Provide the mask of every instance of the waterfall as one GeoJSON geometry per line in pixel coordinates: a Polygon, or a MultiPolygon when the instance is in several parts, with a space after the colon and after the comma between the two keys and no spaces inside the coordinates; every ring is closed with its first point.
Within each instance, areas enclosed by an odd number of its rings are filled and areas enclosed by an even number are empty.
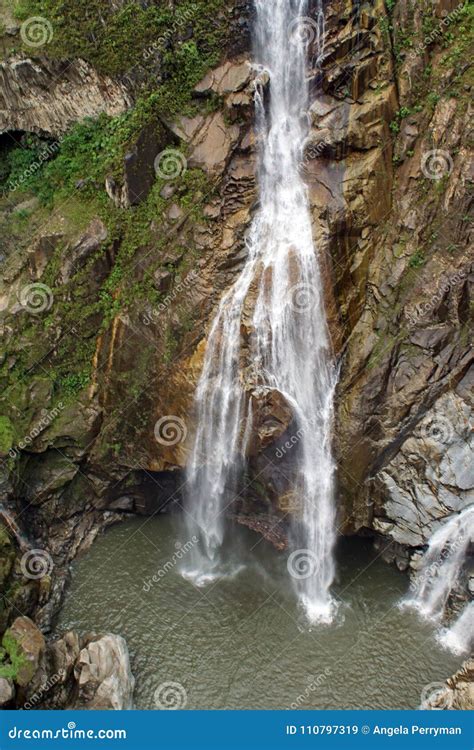
{"type": "Polygon", "coordinates": [[[412,593],[401,605],[416,608],[427,619],[441,620],[449,596],[458,579],[468,551],[469,546],[474,540],[474,506],[469,506],[460,513],[452,517],[435,532],[429,541],[428,548],[423,557],[420,569],[417,573],[412,584],[412,593]]]}
{"type": "Polygon", "coordinates": [[[209,331],[202,372],[195,396],[197,427],[187,473],[187,502],[188,532],[200,538],[185,573],[200,585],[222,573],[221,549],[225,534],[224,513],[238,489],[245,463],[247,443],[252,430],[252,393],[277,390],[291,408],[298,437],[297,460],[291,489],[298,502],[298,517],[293,521],[291,533],[293,579],[300,600],[310,620],[331,620],[333,605],[329,591],[334,575],[335,513],[333,499],[334,464],[330,446],[333,400],[336,379],[326,321],[320,273],[313,237],[307,191],[300,172],[308,126],[308,94],[306,70],[309,47],[316,48],[315,61],[322,59],[324,17],[321,0],[318,4],[316,20],[309,18],[306,0],[255,0],[256,14],[254,41],[256,68],[260,73],[255,82],[255,124],[259,149],[258,168],[259,206],[246,238],[248,257],[238,278],[222,298],[209,331]],[[249,389],[247,373],[253,373],[254,382],[249,389]]]}
{"type": "Polygon", "coordinates": [[[450,628],[443,628],[439,634],[438,639],[443,646],[457,654],[468,653],[474,645],[474,601],[471,601],[463,610],[459,617],[450,628]]]}

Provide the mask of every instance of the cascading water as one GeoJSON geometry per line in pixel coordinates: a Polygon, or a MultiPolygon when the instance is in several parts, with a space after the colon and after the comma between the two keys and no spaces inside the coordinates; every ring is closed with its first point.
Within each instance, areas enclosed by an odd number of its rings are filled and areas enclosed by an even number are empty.
{"type": "Polygon", "coordinates": [[[460,615],[450,628],[442,629],[439,635],[439,641],[443,646],[456,653],[460,654],[469,652],[474,645],[474,601],[467,604],[460,615]]]}
{"type": "Polygon", "coordinates": [[[223,297],[209,333],[203,368],[196,394],[197,428],[188,470],[188,533],[198,535],[199,542],[188,557],[188,569],[183,572],[199,584],[221,574],[219,551],[224,539],[224,511],[233,498],[245,461],[246,446],[252,427],[252,403],[243,373],[254,372],[253,393],[275,388],[291,407],[299,438],[297,467],[291,489],[300,504],[300,516],[291,535],[294,552],[303,554],[306,574],[294,576],[301,601],[310,620],[331,620],[333,605],[329,591],[334,574],[335,513],[333,499],[334,466],[330,445],[332,414],[336,373],[332,362],[318,263],[313,240],[307,190],[300,174],[307,124],[308,96],[306,66],[309,42],[316,41],[316,63],[322,56],[324,14],[319,3],[316,23],[307,17],[306,0],[255,0],[256,20],[254,39],[258,75],[255,86],[255,110],[257,137],[260,144],[258,174],[260,205],[247,236],[248,258],[238,279],[223,297]],[[242,343],[243,317],[249,338],[242,343]],[[314,23],[319,33],[310,33],[314,23]]]}
{"type": "Polygon", "coordinates": [[[415,577],[412,585],[413,593],[401,605],[416,608],[424,616],[430,619],[438,620],[442,618],[447,600],[459,577],[470,544],[474,542],[474,506],[470,506],[458,514],[452,517],[437,530],[430,539],[428,548],[423,557],[421,566],[415,577]]]}

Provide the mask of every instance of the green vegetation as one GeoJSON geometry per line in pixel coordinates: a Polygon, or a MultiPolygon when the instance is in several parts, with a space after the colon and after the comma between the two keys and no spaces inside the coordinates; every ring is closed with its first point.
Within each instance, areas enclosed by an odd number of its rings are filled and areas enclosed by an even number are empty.
{"type": "MultiPolygon", "coordinates": [[[[55,300],[50,310],[39,317],[24,313],[21,328],[23,346],[15,353],[13,365],[0,367],[0,379],[8,388],[8,399],[17,414],[38,364],[50,382],[53,399],[73,400],[89,384],[98,335],[106,330],[115,316],[133,305],[136,311],[157,307],[166,295],[158,291],[154,278],[155,270],[165,267],[172,281],[181,279],[197,257],[194,245],[181,236],[176,250],[173,226],[163,224],[170,204],[178,204],[184,215],[205,223],[202,208],[214,189],[201,170],[188,170],[181,178],[171,199],[160,196],[166,181],[158,179],[144,203],[126,210],[117,208],[105,192],[105,178],[110,175],[120,184],[123,177],[124,155],[132,149],[143,128],[155,129],[158,142],[168,140],[164,121],[179,115],[212,110],[221,103],[214,97],[205,102],[193,103],[192,89],[210,67],[219,63],[228,29],[228,9],[224,0],[178,0],[170,8],[158,3],[127,2],[118,10],[100,0],[19,0],[13,4],[19,21],[39,15],[51,23],[54,35],[42,51],[52,58],[84,58],[102,73],[125,77],[137,96],[134,107],[115,118],[105,114],[75,124],[59,142],[28,135],[0,142],[0,187],[6,211],[0,216],[1,232],[11,239],[12,246],[26,247],[36,227],[62,235],[40,281],[50,287],[55,300]],[[84,231],[93,217],[100,217],[107,228],[107,240],[74,275],[69,285],[62,282],[60,272],[67,250],[84,231]],[[110,268],[104,268],[104,255],[110,257],[110,268]],[[177,262],[162,261],[175,253],[177,262]],[[21,208],[10,211],[11,199],[21,208]],[[32,195],[40,201],[30,208],[32,195]],[[64,332],[57,342],[57,330],[64,332]]],[[[0,434],[4,447],[9,443],[10,435],[6,428],[0,434]]],[[[183,309],[183,319],[190,315],[183,309]]]]}
{"type": "Polygon", "coordinates": [[[21,22],[32,16],[44,17],[51,24],[53,33],[47,47],[48,56],[68,59],[80,57],[88,61],[101,72],[115,75],[126,74],[141,77],[156,77],[158,71],[163,81],[171,74],[176,83],[185,84],[191,76],[199,78],[205,68],[216,61],[215,55],[221,41],[224,27],[221,11],[225,8],[224,0],[178,0],[171,6],[160,2],[142,3],[137,0],[126,0],[119,9],[112,3],[105,3],[101,0],[17,0],[15,7],[16,16],[21,22]],[[192,41],[187,40],[192,29],[192,41]]]}
{"type": "Polygon", "coordinates": [[[15,681],[18,677],[21,671],[28,667],[28,663],[17,641],[7,632],[4,636],[2,642],[2,647],[0,647],[0,677],[11,679],[15,681]]]}
{"type": "Polygon", "coordinates": [[[0,455],[6,455],[13,445],[14,441],[14,429],[12,424],[10,420],[7,416],[0,416],[0,455]]]}
{"type": "Polygon", "coordinates": [[[426,260],[424,255],[421,250],[417,250],[411,257],[409,263],[409,268],[420,268],[425,264],[426,260]]]}
{"type": "Polygon", "coordinates": [[[81,192],[88,197],[97,194],[97,183],[104,190],[103,184],[107,174],[120,175],[124,155],[146,124],[154,123],[157,130],[163,130],[159,117],[161,113],[160,98],[156,93],[140,99],[135,107],[121,115],[112,118],[102,113],[97,119],[88,118],[74,126],[59,143],[49,144],[35,136],[24,136],[18,146],[4,152],[0,174],[0,185],[6,193],[14,187],[23,191],[28,189],[46,204],[51,204],[58,195],[67,196],[77,191],[77,184],[81,180],[81,192]],[[50,158],[44,159],[45,153],[50,158]]]}
{"type": "Polygon", "coordinates": [[[400,132],[401,125],[401,121],[406,118],[413,114],[421,112],[423,108],[419,103],[411,108],[404,106],[399,109],[389,126],[392,132],[396,134],[400,132]]]}

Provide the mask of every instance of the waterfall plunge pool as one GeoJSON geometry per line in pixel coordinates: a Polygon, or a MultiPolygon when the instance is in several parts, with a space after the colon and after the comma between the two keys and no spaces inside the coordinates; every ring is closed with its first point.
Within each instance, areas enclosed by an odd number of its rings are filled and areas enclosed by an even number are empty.
{"type": "Polygon", "coordinates": [[[132,519],[109,529],[72,567],[72,577],[57,625],[57,633],[73,628],[81,632],[113,632],[125,637],[130,651],[132,670],[136,680],[134,707],[141,709],[156,709],[155,692],[164,682],[180,683],[186,692],[186,709],[401,709],[418,708],[429,686],[444,680],[459,668],[460,658],[439,647],[433,626],[420,620],[414,612],[400,610],[397,604],[408,588],[408,577],[378,559],[368,540],[342,540],[337,551],[338,578],[333,593],[341,601],[334,625],[308,628],[301,616],[286,566],[287,555],[279,553],[252,532],[236,526],[232,532],[240,552],[235,574],[198,589],[179,574],[177,518],[165,515],[154,519],[132,519]]]}

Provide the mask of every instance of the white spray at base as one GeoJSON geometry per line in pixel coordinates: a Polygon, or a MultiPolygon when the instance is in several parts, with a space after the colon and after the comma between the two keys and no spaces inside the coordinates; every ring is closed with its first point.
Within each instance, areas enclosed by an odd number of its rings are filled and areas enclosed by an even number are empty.
{"type": "Polygon", "coordinates": [[[442,646],[457,654],[461,654],[469,652],[474,646],[474,601],[466,605],[460,615],[451,627],[442,629],[438,635],[438,640],[442,646]]]}
{"type": "MultiPolygon", "coordinates": [[[[188,533],[200,537],[184,575],[201,585],[223,574],[221,555],[225,532],[224,513],[235,496],[245,463],[246,448],[252,429],[252,402],[244,388],[243,369],[257,373],[257,389],[277,389],[291,407],[299,436],[297,467],[291,490],[301,506],[298,522],[294,527],[290,544],[299,561],[293,579],[302,606],[311,621],[331,621],[334,606],[329,591],[334,575],[335,511],[333,497],[334,464],[330,445],[336,372],[333,366],[317,255],[313,241],[307,190],[300,173],[308,124],[304,114],[308,108],[306,65],[309,42],[323,45],[323,33],[312,35],[306,0],[255,0],[256,16],[254,39],[256,62],[262,74],[256,84],[255,109],[257,140],[260,145],[258,172],[259,206],[247,238],[248,257],[241,274],[222,298],[208,336],[203,368],[196,394],[197,429],[187,473],[187,503],[188,533]],[[244,316],[248,338],[244,349],[241,338],[244,316]]],[[[319,3],[318,22],[325,20],[319,3]]]]}
{"type": "MultiPolygon", "coordinates": [[[[417,572],[411,585],[411,594],[401,602],[400,606],[414,608],[423,618],[440,623],[445,613],[445,608],[451,593],[458,582],[470,547],[474,542],[474,506],[470,506],[459,513],[449,518],[432,536],[417,572]]],[[[451,627],[442,629],[438,635],[439,641],[445,646],[459,653],[469,650],[474,631],[474,601],[466,605],[458,618],[451,627]]]]}

